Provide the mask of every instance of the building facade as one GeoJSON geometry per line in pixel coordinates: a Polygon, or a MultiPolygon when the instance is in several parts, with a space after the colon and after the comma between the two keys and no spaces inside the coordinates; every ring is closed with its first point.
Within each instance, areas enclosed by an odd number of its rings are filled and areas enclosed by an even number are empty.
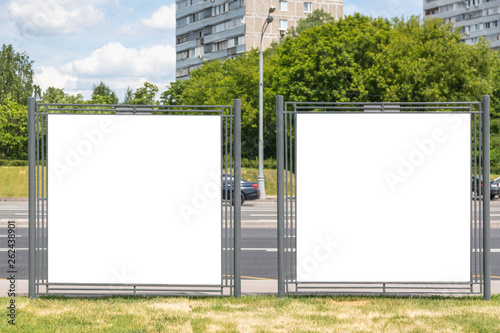
{"type": "Polygon", "coordinates": [[[269,7],[275,6],[276,10],[271,14],[274,19],[267,29],[263,41],[265,49],[274,41],[278,41],[285,36],[287,30],[295,26],[300,18],[305,18],[308,14],[317,9],[322,9],[331,14],[335,19],[343,16],[343,0],[309,0],[303,1],[287,0],[176,0],[176,75],[177,79],[186,79],[192,70],[202,65],[205,61],[235,57],[254,48],[260,48],[261,29],[268,16],[269,7]]]}
{"type": "Polygon", "coordinates": [[[463,41],[468,44],[473,44],[478,42],[480,36],[491,42],[490,48],[495,49],[500,49],[500,0],[463,0],[459,1],[453,0],[424,0],[424,15],[427,17],[438,17],[443,19],[447,22],[452,22],[455,27],[460,27],[463,34],[463,41]]]}

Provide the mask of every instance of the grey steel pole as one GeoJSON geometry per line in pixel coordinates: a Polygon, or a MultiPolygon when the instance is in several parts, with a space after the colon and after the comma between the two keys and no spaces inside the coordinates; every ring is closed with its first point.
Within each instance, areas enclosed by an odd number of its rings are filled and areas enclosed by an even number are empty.
{"type": "Polygon", "coordinates": [[[285,297],[285,264],[284,241],[285,237],[284,232],[284,129],[283,110],[284,100],[283,96],[279,95],[276,98],[276,140],[277,176],[277,230],[278,264],[278,297],[285,297]]]}
{"type": "Polygon", "coordinates": [[[234,155],[235,167],[234,190],[234,219],[235,223],[234,230],[234,272],[235,290],[234,294],[236,298],[241,297],[241,264],[240,260],[241,252],[241,100],[235,98],[234,103],[234,155]]]}
{"type": "Polygon", "coordinates": [[[490,238],[490,187],[489,183],[490,177],[490,103],[490,96],[487,95],[482,97],[483,123],[483,175],[484,179],[483,184],[483,235],[483,251],[484,299],[487,300],[491,300],[491,277],[490,254],[491,249],[490,238]]]}
{"type": "Polygon", "coordinates": [[[265,185],[265,181],[263,167],[264,150],[263,133],[263,37],[266,27],[267,20],[264,24],[262,31],[260,43],[259,58],[259,121],[258,160],[258,183],[260,194],[260,199],[266,199],[265,185]]]}
{"type": "Polygon", "coordinates": [[[36,192],[35,166],[36,156],[36,147],[35,126],[35,110],[36,106],[35,102],[35,98],[31,97],[28,100],[28,148],[29,170],[29,245],[29,285],[28,292],[29,298],[35,298],[35,239],[36,235],[35,230],[36,192]]]}

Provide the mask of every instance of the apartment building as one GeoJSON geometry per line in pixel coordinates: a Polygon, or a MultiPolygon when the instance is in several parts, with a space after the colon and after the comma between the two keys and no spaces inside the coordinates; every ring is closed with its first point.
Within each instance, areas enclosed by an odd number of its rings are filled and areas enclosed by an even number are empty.
{"type": "Polygon", "coordinates": [[[478,42],[480,36],[492,42],[490,48],[495,49],[500,48],[500,0],[465,0],[460,1],[452,0],[424,0],[424,13],[426,17],[438,17],[443,19],[447,22],[452,22],[456,27],[460,27],[463,34],[463,41],[468,44],[473,44],[478,42]]]}
{"type": "Polygon", "coordinates": [[[287,0],[176,0],[176,50],[177,54],[176,69],[176,79],[184,79],[189,77],[190,71],[202,65],[204,61],[235,57],[254,48],[259,48],[262,28],[271,6],[276,7],[275,11],[271,14],[274,19],[267,29],[263,40],[264,48],[268,48],[272,41],[278,41],[285,36],[287,30],[296,25],[298,20],[305,17],[314,10],[322,9],[338,19],[343,16],[343,0],[309,0],[303,1],[287,0]]]}

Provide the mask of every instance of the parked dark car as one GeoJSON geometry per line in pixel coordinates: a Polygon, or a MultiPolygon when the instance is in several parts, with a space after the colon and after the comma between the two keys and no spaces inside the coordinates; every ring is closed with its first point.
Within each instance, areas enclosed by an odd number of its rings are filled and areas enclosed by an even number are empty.
{"type": "MultiPolygon", "coordinates": [[[[260,194],[258,184],[254,182],[250,182],[243,179],[241,179],[241,204],[247,200],[253,200],[258,199],[260,194]]],[[[232,204],[234,204],[234,195],[232,195],[234,188],[234,177],[229,177],[223,174],[222,193],[222,200],[230,200],[232,197],[232,204]]]]}
{"type": "MultiPolygon", "coordinates": [[[[478,198],[483,192],[483,179],[481,179],[477,176],[473,176],[472,179],[472,198],[478,198]],[[481,191],[481,194],[478,192],[481,191]]],[[[495,196],[499,195],[500,197],[500,182],[491,180],[490,181],[490,199],[493,200],[495,196]]]]}

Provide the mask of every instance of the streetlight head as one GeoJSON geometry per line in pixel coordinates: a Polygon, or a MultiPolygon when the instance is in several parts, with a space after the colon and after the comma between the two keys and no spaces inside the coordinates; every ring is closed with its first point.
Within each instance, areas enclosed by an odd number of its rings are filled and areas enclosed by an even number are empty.
{"type": "Polygon", "coordinates": [[[266,20],[266,21],[268,24],[272,23],[272,22],[274,18],[272,16],[268,16],[266,20]]]}
{"type": "Polygon", "coordinates": [[[269,14],[273,13],[276,9],[276,7],[274,6],[270,6],[269,10],[269,14]]]}

